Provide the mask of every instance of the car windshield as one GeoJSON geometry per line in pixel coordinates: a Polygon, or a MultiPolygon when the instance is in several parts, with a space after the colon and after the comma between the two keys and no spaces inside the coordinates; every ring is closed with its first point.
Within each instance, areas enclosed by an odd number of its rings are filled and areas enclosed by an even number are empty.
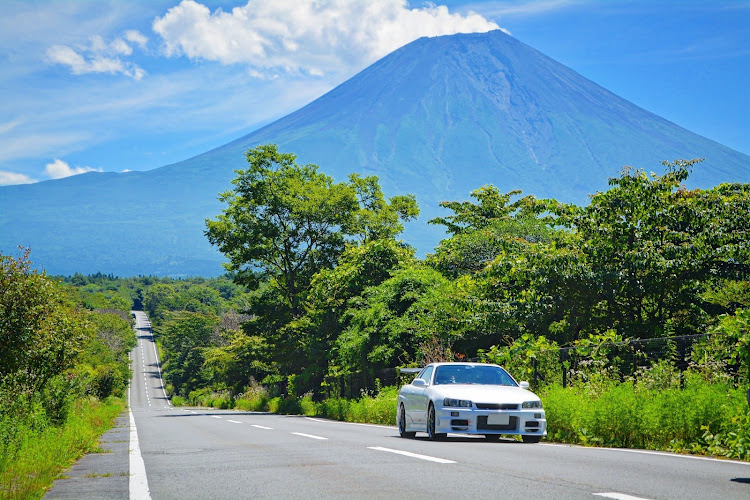
{"type": "Polygon", "coordinates": [[[510,375],[502,368],[495,366],[457,365],[445,365],[437,367],[434,382],[436,385],[445,384],[473,384],[492,385],[513,386],[517,385],[510,375]]]}

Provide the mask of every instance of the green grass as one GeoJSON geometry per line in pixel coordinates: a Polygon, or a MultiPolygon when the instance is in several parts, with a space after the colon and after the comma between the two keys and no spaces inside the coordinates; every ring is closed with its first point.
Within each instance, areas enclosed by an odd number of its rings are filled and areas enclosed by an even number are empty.
{"type": "Polygon", "coordinates": [[[707,383],[695,374],[686,374],[685,386],[647,389],[631,382],[612,382],[600,384],[595,390],[583,385],[565,388],[558,385],[549,386],[539,391],[545,407],[548,424],[548,440],[590,446],[623,447],[693,453],[745,460],[750,460],[750,413],[744,391],[723,383],[707,383]]]}
{"type": "Polygon", "coordinates": [[[36,432],[24,424],[18,425],[16,435],[16,451],[12,460],[3,461],[0,470],[0,499],[30,499],[41,498],[57,476],[85,453],[97,449],[99,437],[113,425],[114,420],[125,407],[125,402],[120,399],[110,398],[104,402],[93,399],[84,399],[76,402],[65,423],[61,427],[47,426],[36,432]]]}

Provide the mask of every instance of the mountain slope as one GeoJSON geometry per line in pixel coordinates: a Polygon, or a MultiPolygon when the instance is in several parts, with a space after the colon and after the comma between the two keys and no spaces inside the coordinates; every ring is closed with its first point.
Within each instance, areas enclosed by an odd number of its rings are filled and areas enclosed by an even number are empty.
{"type": "Polygon", "coordinates": [[[440,200],[466,199],[470,191],[490,182],[504,190],[521,189],[527,194],[585,204],[588,194],[607,188],[607,180],[627,164],[661,173],[660,160],[705,157],[690,180],[690,187],[710,187],[724,181],[750,182],[750,157],[695,134],[638,107],[500,31],[489,33],[423,38],[397,50],[322,97],[286,117],[226,145],[190,159],[152,171],[121,174],[90,173],[58,181],[0,188],[0,251],[6,253],[19,243],[33,248],[32,258],[53,273],[110,272],[117,274],[216,274],[221,256],[209,246],[202,233],[204,219],[220,212],[217,193],[228,188],[236,168],[244,168],[244,151],[258,144],[278,143],[281,151],[297,153],[300,162],[316,163],[325,172],[342,181],[351,171],[378,175],[387,194],[415,193],[424,215],[407,229],[405,239],[427,253],[442,238],[439,228],[425,225],[426,220],[438,214],[440,200]]]}

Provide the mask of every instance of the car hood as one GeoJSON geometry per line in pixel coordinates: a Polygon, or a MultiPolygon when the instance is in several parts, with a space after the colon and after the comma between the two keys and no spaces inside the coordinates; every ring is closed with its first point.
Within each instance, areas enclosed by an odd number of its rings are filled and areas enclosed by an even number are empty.
{"type": "Polygon", "coordinates": [[[457,384],[453,385],[447,384],[443,385],[432,386],[434,395],[443,398],[449,398],[466,400],[470,400],[475,403],[495,403],[520,404],[526,401],[531,401],[540,399],[533,392],[517,387],[489,385],[471,385],[457,384]]]}

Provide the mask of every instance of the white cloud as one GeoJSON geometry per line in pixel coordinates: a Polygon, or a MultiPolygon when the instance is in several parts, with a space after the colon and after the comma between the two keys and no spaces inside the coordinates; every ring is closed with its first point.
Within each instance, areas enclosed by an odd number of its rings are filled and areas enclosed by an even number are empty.
{"type": "Polygon", "coordinates": [[[128,41],[137,45],[142,49],[145,49],[148,39],[148,38],[136,30],[129,30],[125,32],[125,39],[128,41]]]}
{"type": "Polygon", "coordinates": [[[24,174],[17,173],[4,171],[0,171],[0,186],[14,185],[23,184],[35,183],[37,181],[24,174]]]}
{"type": "Polygon", "coordinates": [[[282,69],[286,72],[298,71],[312,75],[319,75],[332,69],[357,69],[422,36],[433,36],[466,32],[484,32],[499,28],[497,24],[473,12],[463,15],[450,12],[447,7],[430,4],[421,8],[409,8],[407,0],[321,0],[317,1],[283,0],[253,0],[228,12],[218,9],[213,12],[206,6],[193,0],[184,0],[153,21],[153,30],[163,38],[165,54],[230,64],[242,63],[261,69],[282,69]]]}
{"type": "MultiPolygon", "coordinates": [[[[52,63],[68,66],[74,74],[101,73],[122,74],[139,81],[145,75],[145,71],[134,63],[122,60],[121,56],[130,56],[134,53],[132,47],[122,38],[116,38],[108,43],[100,35],[95,35],[89,38],[89,44],[75,48],[65,45],[54,45],[48,48],[46,52],[47,60],[52,63]]],[[[144,48],[147,38],[134,30],[130,30],[125,33],[125,39],[144,48]]]]}
{"type": "Polygon", "coordinates": [[[93,171],[101,172],[103,170],[90,167],[70,167],[68,163],[59,159],[55,159],[52,163],[48,163],[45,168],[45,174],[54,179],[58,179],[93,171]]]}

